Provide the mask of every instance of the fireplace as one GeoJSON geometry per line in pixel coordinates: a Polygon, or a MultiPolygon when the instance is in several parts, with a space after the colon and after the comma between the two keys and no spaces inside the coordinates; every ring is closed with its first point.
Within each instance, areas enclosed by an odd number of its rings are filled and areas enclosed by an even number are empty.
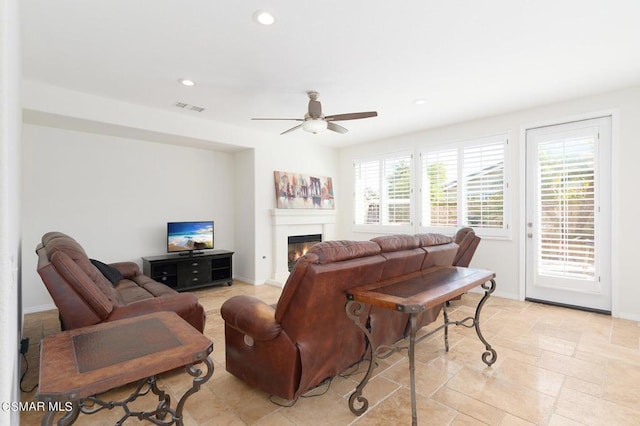
{"type": "Polygon", "coordinates": [[[290,273],[288,266],[288,237],[294,235],[307,235],[320,234],[323,241],[329,241],[335,239],[336,210],[326,209],[272,209],[271,214],[273,228],[272,267],[272,277],[264,282],[281,287],[285,284],[290,273]]]}
{"type": "Polygon", "coordinates": [[[288,270],[291,272],[298,258],[304,255],[311,246],[322,241],[322,234],[310,234],[308,235],[302,235],[288,236],[288,270]]]}

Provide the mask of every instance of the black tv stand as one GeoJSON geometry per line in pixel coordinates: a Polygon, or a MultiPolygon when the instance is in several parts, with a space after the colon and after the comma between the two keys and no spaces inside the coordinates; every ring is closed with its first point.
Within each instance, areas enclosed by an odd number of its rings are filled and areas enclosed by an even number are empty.
{"type": "Polygon", "coordinates": [[[147,257],[143,257],[143,273],[155,280],[179,291],[188,291],[192,289],[222,284],[232,285],[232,260],[233,252],[226,250],[208,250],[204,252],[188,252],[147,257]]]}
{"type": "Polygon", "coordinates": [[[179,256],[187,256],[191,257],[205,254],[205,252],[201,251],[187,251],[185,252],[181,252],[180,251],[179,256]]]}

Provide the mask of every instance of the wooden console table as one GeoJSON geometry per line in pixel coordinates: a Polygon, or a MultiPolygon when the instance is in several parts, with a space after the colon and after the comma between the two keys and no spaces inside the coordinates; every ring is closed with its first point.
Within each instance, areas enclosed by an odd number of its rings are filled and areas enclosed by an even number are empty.
{"type": "Polygon", "coordinates": [[[483,362],[490,366],[497,360],[497,353],[485,339],[480,330],[480,312],[489,295],[495,291],[495,272],[477,269],[456,267],[451,266],[431,268],[408,276],[353,288],[347,291],[346,313],[365,334],[371,356],[371,360],[366,374],[349,399],[349,408],[356,415],[362,415],[368,408],[368,400],[362,396],[362,392],[367,383],[376,364],[376,358],[385,358],[398,351],[408,348],[409,366],[411,385],[412,425],[417,425],[414,352],[416,344],[444,327],[445,349],[449,351],[448,338],[448,326],[452,324],[474,327],[479,338],[485,346],[486,350],[482,355],[483,362]],[[366,324],[361,324],[360,317],[366,304],[409,314],[410,330],[408,347],[404,339],[392,346],[376,346],[371,333],[366,324]],[[475,317],[468,317],[460,321],[449,321],[445,303],[477,286],[481,286],[486,291],[476,308],[475,317]],[[428,309],[443,304],[444,325],[416,339],[418,328],[417,315],[428,309]],[[361,405],[358,409],[355,405],[356,401],[361,405]]]}
{"type": "Polygon", "coordinates": [[[213,374],[213,364],[209,356],[213,349],[212,342],[173,312],[158,312],[136,317],[71,330],[45,337],[41,342],[39,386],[36,398],[46,404],[47,411],[42,420],[42,425],[51,425],[56,409],[67,408],[67,413],[58,421],[59,425],[73,424],[80,413],[91,414],[118,406],[124,410],[124,416],[115,424],[120,425],[129,417],[135,417],[163,425],[183,425],[182,411],[187,398],[198,390],[213,374]],[[171,408],[170,396],[158,388],[155,375],[184,366],[188,374],[194,377],[192,387],[183,394],[175,409],[171,408]],[[132,394],[123,401],[101,401],[96,395],[114,388],[137,381],[141,381],[132,394]],[[159,403],[154,410],[147,412],[131,411],[127,405],[141,395],[151,392],[158,396],[159,403]],[[208,369],[205,374],[197,367],[203,365],[208,369]],[[167,414],[172,418],[168,421],[164,421],[167,414]]]}

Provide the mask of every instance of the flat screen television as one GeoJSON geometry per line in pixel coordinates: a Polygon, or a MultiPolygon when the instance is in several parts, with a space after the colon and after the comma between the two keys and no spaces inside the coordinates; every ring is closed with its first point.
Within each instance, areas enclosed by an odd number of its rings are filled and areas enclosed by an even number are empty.
{"type": "Polygon", "coordinates": [[[197,251],[210,249],[214,248],[214,221],[190,221],[188,222],[167,222],[167,252],[171,253],[178,252],[185,255],[192,254],[197,251]]]}

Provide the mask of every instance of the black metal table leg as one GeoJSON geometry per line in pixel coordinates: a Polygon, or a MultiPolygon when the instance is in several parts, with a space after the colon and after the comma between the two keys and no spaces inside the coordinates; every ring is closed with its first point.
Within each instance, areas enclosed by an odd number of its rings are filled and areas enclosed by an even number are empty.
{"type": "Polygon", "coordinates": [[[409,358],[409,362],[411,394],[412,416],[412,426],[417,426],[417,417],[415,379],[415,349],[417,329],[417,321],[416,314],[412,313],[410,316],[410,337],[408,353],[409,358]]]}
{"type": "Polygon", "coordinates": [[[482,358],[483,362],[489,366],[496,362],[497,358],[497,353],[486,340],[483,336],[480,329],[480,314],[481,310],[489,296],[495,291],[496,285],[495,280],[491,278],[489,287],[486,282],[480,286],[485,290],[485,294],[477,306],[474,320],[474,324],[476,332],[478,336],[481,341],[485,346],[486,351],[483,353],[482,358]]]}
{"type": "Polygon", "coordinates": [[[367,372],[362,380],[351,395],[349,399],[349,408],[352,413],[359,416],[366,412],[369,404],[367,399],[362,396],[363,390],[369,380],[373,370],[375,368],[376,358],[373,340],[370,332],[365,325],[361,323],[359,314],[360,315],[364,309],[365,304],[351,300],[346,303],[345,311],[347,315],[363,332],[367,342],[370,355],[370,363],[367,372]],[[355,403],[356,401],[361,404],[359,408],[356,408],[355,403]]]}

